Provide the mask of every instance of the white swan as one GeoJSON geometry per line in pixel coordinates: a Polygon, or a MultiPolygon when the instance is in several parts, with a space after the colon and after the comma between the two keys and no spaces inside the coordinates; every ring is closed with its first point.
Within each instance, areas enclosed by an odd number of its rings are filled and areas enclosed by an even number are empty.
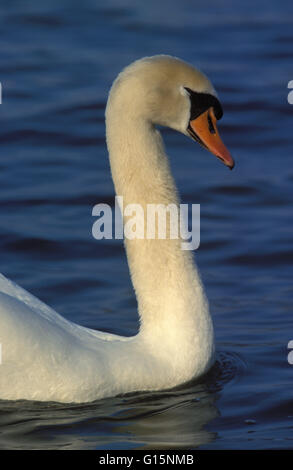
{"type": "MultiPolygon", "coordinates": [[[[140,331],[136,336],[128,338],[88,329],[70,322],[20,287],[1,276],[0,281],[0,342],[2,346],[2,362],[0,366],[0,399],[22,399],[65,402],[84,402],[134,391],[167,389],[201,375],[212,365],[214,353],[213,327],[199,275],[190,252],[182,250],[180,240],[158,240],[126,240],[126,249],[131,275],[137,298],[140,321],[140,331]]],[[[117,194],[122,195],[125,204],[140,203],[144,208],[147,203],[178,204],[176,189],[169,169],[160,134],[155,128],[155,124],[168,126],[194,138],[218,156],[228,167],[233,168],[233,160],[221,141],[216,128],[216,120],[222,116],[221,107],[211,83],[202,73],[178,59],[167,56],[155,56],[134,62],[118,76],[110,92],[106,113],[107,141],[113,178],[117,194]]]]}

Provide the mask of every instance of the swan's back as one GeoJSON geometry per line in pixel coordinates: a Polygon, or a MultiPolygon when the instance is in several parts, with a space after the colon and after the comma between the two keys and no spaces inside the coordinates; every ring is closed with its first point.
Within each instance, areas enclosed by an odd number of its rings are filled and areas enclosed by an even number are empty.
{"type": "Polygon", "coordinates": [[[103,394],[107,384],[108,374],[111,369],[111,363],[115,357],[115,343],[120,344],[128,340],[119,336],[88,329],[67,320],[45,304],[22,288],[0,274],[0,340],[2,348],[2,363],[0,367],[0,399],[28,399],[66,402],[75,401],[91,401],[103,394]]]}

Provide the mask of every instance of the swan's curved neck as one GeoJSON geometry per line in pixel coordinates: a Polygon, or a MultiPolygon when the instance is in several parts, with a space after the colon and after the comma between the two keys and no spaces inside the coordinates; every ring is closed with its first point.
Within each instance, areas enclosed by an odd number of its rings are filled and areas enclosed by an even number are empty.
{"type": "MultiPolygon", "coordinates": [[[[132,280],[137,297],[141,328],[141,332],[154,338],[156,334],[166,340],[166,328],[170,335],[173,330],[177,339],[182,329],[183,338],[187,339],[188,332],[192,331],[193,336],[199,323],[203,325],[203,318],[209,322],[208,309],[200,280],[191,253],[181,249],[181,239],[154,239],[125,240],[125,244],[132,280]]],[[[137,118],[129,113],[118,119],[118,113],[113,100],[108,106],[106,116],[107,142],[113,179],[117,195],[123,196],[124,207],[129,204],[140,204],[145,210],[147,204],[178,204],[177,190],[170,171],[168,159],[165,153],[161,136],[152,123],[142,119],[137,118]]]]}

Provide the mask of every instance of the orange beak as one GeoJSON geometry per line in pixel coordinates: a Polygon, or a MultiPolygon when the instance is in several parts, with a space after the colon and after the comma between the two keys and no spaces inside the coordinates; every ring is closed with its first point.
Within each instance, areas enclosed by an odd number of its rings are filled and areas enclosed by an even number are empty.
{"type": "Polygon", "coordinates": [[[234,166],[234,161],[230,153],[224,144],[219,135],[216,124],[217,120],[214,114],[213,108],[211,107],[206,111],[196,118],[189,123],[188,131],[192,138],[198,142],[215,155],[227,166],[232,170],[234,166]]]}

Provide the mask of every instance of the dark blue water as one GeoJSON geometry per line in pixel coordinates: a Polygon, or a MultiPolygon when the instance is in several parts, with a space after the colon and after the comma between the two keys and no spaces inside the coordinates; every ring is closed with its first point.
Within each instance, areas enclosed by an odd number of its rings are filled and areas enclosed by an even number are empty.
{"type": "Polygon", "coordinates": [[[287,83],[293,79],[293,8],[291,0],[281,2],[260,0],[160,1],[111,0],[106,2],[61,0],[1,1],[0,79],[3,89],[0,136],[0,271],[43,300],[68,319],[89,327],[125,335],[135,334],[138,328],[135,300],[122,243],[118,241],[97,241],[92,238],[92,206],[99,202],[113,202],[114,194],[104,137],[104,110],[110,84],[120,70],[136,58],[161,53],[175,55],[200,67],[210,77],[218,91],[225,113],[219,129],[236,162],[233,173],[212,156],[184,136],[165,130],[164,135],[174,174],[184,202],[201,203],[201,244],[195,255],[205,284],[216,331],[217,363],[207,377],[198,382],[160,393],[142,393],[79,405],[2,401],[0,405],[0,447],[8,449],[132,449],[136,448],[263,449],[287,449],[293,447],[293,405],[292,386],[293,368],[287,361],[287,344],[293,337],[292,294],[292,265],[293,107],[287,103],[287,83]]]}

